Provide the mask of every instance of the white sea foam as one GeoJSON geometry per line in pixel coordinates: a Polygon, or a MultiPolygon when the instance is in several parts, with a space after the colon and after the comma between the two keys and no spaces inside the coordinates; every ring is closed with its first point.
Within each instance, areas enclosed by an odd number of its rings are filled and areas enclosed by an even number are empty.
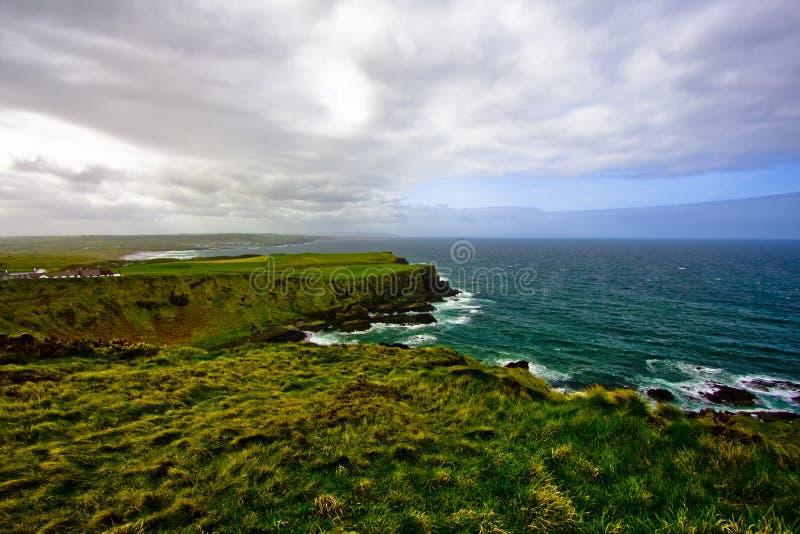
{"type": "Polygon", "coordinates": [[[483,306],[474,299],[464,299],[454,300],[448,299],[446,300],[435,304],[436,311],[440,312],[447,311],[460,310],[479,309],[483,306]]]}
{"type": "Polygon", "coordinates": [[[354,340],[344,340],[339,332],[333,331],[317,332],[305,331],[305,333],[309,342],[320,345],[329,345],[346,343],[347,344],[353,344],[357,342],[354,340]]]}
{"type": "Polygon", "coordinates": [[[419,346],[427,344],[431,344],[437,341],[437,337],[433,335],[422,334],[409,337],[402,340],[401,343],[411,346],[419,346]]]}
{"type": "Polygon", "coordinates": [[[166,251],[144,251],[133,253],[123,256],[123,259],[133,261],[140,261],[156,259],[191,259],[200,257],[199,251],[195,250],[170,250],[166,251]]]}
{"type": "Polygon", "coordinates": [[[800,383],[782,378],[778,377],[762,375],[745,375],[737,378],[737,382],[740,387],[750,390],[758,396],[788,403],[793,403],[792,399],[800,396],[800,383]]]}
{"type": "Polygon", "coordinates": [[[675,395],[679,404],[694,409],[704,407],[725,408],[725,405],[716,405],[701,394],[715,391],[717,384],[746,390],[754,394],[757,398],[755,406],[751,408],[737,408],[738,411],[757,410],[785,410],[798,411],[799,407],[793,399],[800,394],[800,383],[787,378],[764,375],[737,375],[720,368],[698,365],[683,361],[652,359],[646,361],[647,367],[656,376],[644,377],[637,388],[641,396],[646,396],[647,390],[653,388],[667,389],[675,395]],[[660,376],[665,371],[680,372],[682,379],[671,381],[660,376]]]}
{"type": "Polygon", "coordinates": [[[689,363],[687,362],[677,362],[676,366],[681,371],[689,376],[706,377],[712,375],[719,375],[725,371],[720,368],[703,366],[689,363]]]}
{"type": "Polygon", "coordinates": [[[505,357],[496,360],[496,365],[504,366],[509,363],[522,360],[528,362],[529,371],[535,376],[544,380],[549,383],[556,381],[561,381],[571,378],[570,374],[558,371],[550,368],[540,363],[530,360],[528,356],[518,355],[504,351],[500,353],[505,357]]]}
{"type": "Polygon", "coordinates": [[[681,360],[655,359],[649,359],[645,361],[649,370],[658,374],[668,371],[678,372],[688,377],[701,378],[706,378],[713,375],[719,375],[725,371],[720,368],[704,366],[681,360]]]}
{"type": "Polygon", "coordinates": [[[482,304],[476,299],[472,293],[465,291],[453,297],[446,298],[445,300],[435,304],[436,310],[433,314],[440,325],[460,325],[465,324],[471,320],[472,316],[481,313],[482,304]]]}
{"type": "Polygon", "coordinates": [[[375,322],[370,330],[370,331],[375,332],[379,332],[386,329],[407,329],[414,330],[428,327],[434,325],[430,324],[405,324],[389,323],[385,323],[375,322]]]}
{"type": "Polygon", "coordinates": [[[438,320],[438,324],[445,325],[462,325],[468,323],[473,319],[468,315],[463,315],[465,316],[460,316],[438,320]]]}

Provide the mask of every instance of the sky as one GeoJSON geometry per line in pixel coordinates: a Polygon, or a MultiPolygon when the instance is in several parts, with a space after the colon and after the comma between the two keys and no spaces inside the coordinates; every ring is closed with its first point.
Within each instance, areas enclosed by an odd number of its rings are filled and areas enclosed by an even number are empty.
{"type": "MultiPolygon", "coordinates": [[[[742,199],[800,191],[800,5],[796,0],[648,1],[329,1],[26,1],[0,0],[0,235],[211,232],[226,231],[316,233],[354,232],[435,233],[437,216],[457,235],[480,234],[481,220],[460,216],[478,209],[516,206],[551,212],[616,209],[742,199]]],[[[539,235],[532,218],[521,232],[539,235]]]]}

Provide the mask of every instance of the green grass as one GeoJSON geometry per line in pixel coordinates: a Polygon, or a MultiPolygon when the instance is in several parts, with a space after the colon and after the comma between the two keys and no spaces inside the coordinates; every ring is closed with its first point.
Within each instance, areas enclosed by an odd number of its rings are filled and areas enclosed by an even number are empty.
{"type": "Polygon", "coordinates": [[[350,532],[779,532],[800,529],[800,454],[797,425],[789,423],[762,424],[747,418],[688,419],[674,408],[662,407],[653,414],[632,391],[592,389],[585,394],[566,398],[524,370],[489,367],[445,348],[402,350],[376,346],[320,347],[307,344],[287,344],[211,352],[175,347],[143,357],[78,357],[0,365],[0,524],[5,532],[350,532]]]}
{"type": "Polygon", "coordinates": [[[206,274],[210,275],[223,274],[250,274],[254,269],[269,268],[279,275],[285,273],[290,276],[300,276],[312,269],[320,272],[328,279],[332,273],[341,273],[345,275],[360,276],[371,269],[386,272],[400,272],[415,268],[409,264],[398,263],[398,258],[390,252],[371,252],[369,253],[345,253],[327,254],[319,253],[277,254],[244,258],[213,260],[191,260],[136,263],[119,269],[123,275],[165,276],[206,274]]]}

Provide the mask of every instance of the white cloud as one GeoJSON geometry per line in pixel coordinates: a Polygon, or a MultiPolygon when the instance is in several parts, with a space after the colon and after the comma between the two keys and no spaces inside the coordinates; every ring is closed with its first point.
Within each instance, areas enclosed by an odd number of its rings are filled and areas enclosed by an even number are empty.
{"type": "Polygon", "coordinates": [[[2,213],[35,212],[44,222],[73,217],[78,205],[102,218],[115,206],[121,216],[157,212],[165,224],[227,224],[234,230],[239,217],[288,230],[319,230],[323,220],[375,221],[404,206],[401,199],[421,182],[462,177],[490,180],[506,174],[555,179],[597,175],[653,178],[756,168],[797,161],[800,150],[800,8],[792,1],[651,2],[638,4],[588,2],[498,3],[480,0],[448,3],[371,1],[116,3],[88,1],[0,3],[0,180],[2,213]]]}

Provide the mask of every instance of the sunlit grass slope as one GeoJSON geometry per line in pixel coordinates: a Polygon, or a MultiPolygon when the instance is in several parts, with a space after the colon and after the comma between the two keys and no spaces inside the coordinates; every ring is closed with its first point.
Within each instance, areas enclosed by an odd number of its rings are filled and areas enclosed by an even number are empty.
{"type": "Polygon", "coordinates": [[[748,419],[687,419],[677,410],[665,407],[652,414],[633,392],[596,389],[569,401],[524,370],[489,367],[445,348],[406,350],[376,346],[323,346],[287,344],[213,352],[173,347],[154,355],[123,359],[114,356],[31,361],[0,366],[0,522],[3,532],[326,532],[606,532],[741,532],[750,525],[775,532],[800,527],[800,456],[797,427],[789,423],[762,424],[748,419]]]}
{"type": "Polygon", "coordinates": [[[352,274],[359,274],[369,267],[376,266],[393,271],[404,271],[414,267],[407,264],[398,263],[398,258],[390,252],[372,252],[368,253],[315,253],[281,254],[229,259],[204,259],[158,262],[145,262],[123,267],[119,271],[124,275],[147,275],[151,276],[166,275],[209,274],[250,274],[254,269],[265,268],[274,269],[278,275],[283,274],[297,277],[317,269],[328,275],[334,271],[343,275],[352,274]]]}

